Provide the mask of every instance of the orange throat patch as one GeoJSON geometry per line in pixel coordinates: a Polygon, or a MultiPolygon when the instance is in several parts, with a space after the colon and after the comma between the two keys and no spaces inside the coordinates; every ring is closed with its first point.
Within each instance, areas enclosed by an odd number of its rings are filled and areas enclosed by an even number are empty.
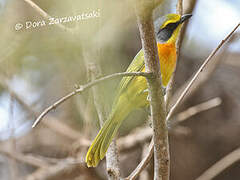
{"type": "Polygon", "coordinates": [[[167,43],[163,44],[157,43],[159,59],[160,61],[160,66],[162,81],[163,86],[166,87],[168,84],[174,71],[175,71],[176,63],[176,48],[175,43],[167,43]]]}

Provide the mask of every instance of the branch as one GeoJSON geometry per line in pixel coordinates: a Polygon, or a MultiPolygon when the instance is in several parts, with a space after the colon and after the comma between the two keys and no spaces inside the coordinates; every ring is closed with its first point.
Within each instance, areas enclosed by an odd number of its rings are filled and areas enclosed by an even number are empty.
{"type": "Polygon", "coordinates": [[[177,113],[176,120],[171,121],[171,124],[174,125],[175,125],[183,121],[184,121],[189,118],[203,111],[205,111],[218,106],[222,103],[222,101],[219,97],[215,97],[217,98],[214,98],[200,104],[193,106],[182,112],[178,114],[177,113]]]}
{"type": "MultiPolygon", "coordinates": [[[[73,179],[78,176],[81,175],[88,173],[88,171],[86,171],[86,167],[85,167],[83,162],[80,162],[72,158],[67,158],[63,160],[62,160],[58,163],[55,165],[51,166],[46,169],[42,169],[42,168],[36,171],[32,174],[27,176],[25,179],[28,180],[49,180],[68,179],[73,179]]],[[[89,174],[91,178],[92,179],[97,179],[96,177],[94,178],[94,174],[90,173],[89,174]]]]}
{"type": "Polygon", "coordinates": [[[187,93],[191,87],[192,86],[199,75],[204,69],[208,63],[212,60],[212,58],[223,45],[232,35],[237,29],[240,25],[240,22],[227,36],[226,38],[222,40],[215,50],[213,51],[212,52],[209,56],[204,62],[199,69],[195,74],[189,83],[180,96],[177,101],[171,108],[167,116],[167,121],[171,117],[174,112],[174,111],[176,108],[180,103],[187,93]]]}
{"type": "Polygon", "coordinates": [[[118,142],[119,150],[121,152],[128,152],[132,149],[136,148],[149,141],[150,141],[153,133],[151,128],[149,127],[142,127],[134,130],[129,134],[123,137],[120,137],[117,142],[118,142]]]}
{"type": "MultiPolygon", "coordinates": [[[[140,144],[144,143],[145,142],[152,137],[152,129],[148,127],[144,127],[146,128],[140,128],[136,130],[132,133],[124,137],[120,138],[119,137],[118,143],[120,150],[124,151],[129,150],[135,147],[140,144]]],[[[176,118],[178,120],[174,121],[171,121],[171,126],[175,127],[178,123],[183,121],[194,115],[203,111],[217,106],[221,104],[221,99],[217,97],[208,101],[192,107],[183,112],[179,113],[176,118]]],[[[129,176],[124,179],[126,180],[130,180],[135,179],[139,176],[143,169],[147,166],[150,161],[153,154],[153,144],[149,144],[151,145],[147,148],[149,149],[146,156],[136,168],[129,176]]],[[[175,129],[171,128],[169,133],[174,131],[171,131],[175,129]]]]}
{"type": "Polygon", "coordinates": [[[38,158],[36,158],[32,156],[25,155],[21,153],[14,151],[15,152],[11,151],[5,150],[4,149],[0,149],[0,154],[2,154],[9,157],[14,159],[20,162],[22,162],[35,167],[40,168],[47,168],[48,166],[48,164],[42,160],[38,158]]]}
{"type": "Polygon", "coordinates": [[[239,148],[235,150],[234,151],[227,155],[217,162],[203,173],[203,174],[196,179],[197,180],[210,180],[215,178],[213,177],[215,177],[227,168],[236,162],[240,160],[240,148],[239,148]]]}
{"type": "MultiPolygon", "coordinates": [[[[87,144],[90,142],[84,138],[82,134],[75,130],[74,130],[68,126],[57,119],[53,117],[49,117],[48,120],[49,121],[44,121],[43,124],[49,128],[57,133],[67,137],[68,138],[74,140],[78,139],[78,142],[79,140],[81,144],[87,144]]],[[[37,118],[39,113],[33,110],[33,108],[24,101],[15,91],[10,88],[5,77],[0,76],[0,85],[21,105],[31,117],[36,118],[37,118]]]]}
{"type": "Polygon", "coordinates": [[[145,169],[146,165],[147,166],[151,159],[154,151],[153,152],[154,147],[153,138],[149,146],[149,149],[146,156],[142,160],[133,172],[126,178],[124,179],[127,180],[133,180],[137,178],[143,169],[145,169]]]}
{"type": "MultiPolygon", "coordinates": [[[[170,101],[172,98],[172,94],[174,79],[176,72],[180,59],[179,60],[180,55],[180,51],[182,44],[183,40],[185,36],[186,29],[189,22],[190,21],[185,21],[180,30],[180,32],[178,38],[176,42],[176,54],[177,60],[176,67],[168,85],[166,93],[166,105],[167,111],[169,110],[170,106],[170,101]]],[[[183,10],[183,0],[178,0],[176,10],[177,8],[177,13],[181,15],[184,14],[191,14],[195,6],[195,3],[192,3],[197,1],[195,0],[189,0],[192,1],[187,3],[189,4],[185,5],[186,1],[184,1],[185,8],[186,6],[190,4],[192,5],[187,7],[189,8],[185,9],[184,7],[184,13],[183,10]]]]}
{"type": "MultiPolygon", "coordinates": [[[[197,78],[195,77],[197,75],[200,73],[207,64],[206,62],[209,62],[211,59],[213,57],[223,44],[224,42],[228,40],[238,27],[239,27],[240,23],[239,23],[227,37],[221,42],[218,46],[210,55],[205,61],[198,71],[197,71],[196,75],[193,77],[197,78]]],[[[142,160],[140,164],[144,167],[142,168],[137,168],[139,169],[135,171],[135,174],[138,175],[141,173],[142,169],[144,169],[150,160],[147,158],[146,158],[142,160]]],[[[154,146],[150,144],[149,151],[146,157],[152,157],[153,151],[154,146]]],[[[188,89],[184,89],[186,90],[182,93],[186,92],[185,93],[186,95],[186,93],[191,86],[194,84],[195,80],[192,80],[191,80],[187,87],[189,87],[188,89]]],[[[176,107],[178,106],[179,102],[178,103],[177,105],[177,103],[172,107],[171,111],[173,112],[176,107]]],[[[169,111],[167,118],[167,122],[170,119],[173,113],[169,114],[170,113],[169,111]]],[[[184,98],[184,95],[181,95],[179,99],[177,100],[180,101],[184,98]]]]}
{"type": "MultiPolygon", "coordinates": [[[[48,14],[36,4],[31,0],[22,0],[24,1],[28,4],[37,12],[43,17],[48,20],[50,19],[48,18],[53,18],[48,14]]],[[[67,27],[66,27],[60,23],[56,24],[58,27],[64,31],[72,33],[74,33],[72,29],[67,27]]]]}
{"type": "Polygon", "coordinates": [[[136,6],[136,10],[138,27],[140,32],[142,44],[142,48],[144,52],[144,56],[145,66],[146,72],[152,72],[155,76],[152,78],[147,78],[148,87],[149,93],[148,95],[150,100],[151,118],[153,127],[154,154],[154,179],[156,180],[160,179],[165,180],[169,180],[170,159],[169,152],[168,131],[166,119],[166,108],[162,88],[159,60],[156,43],[153,24],[152,12],[154,5],[153,1],[146,1],[137,1],[136,6]]]}
{"type": "Polygon", "coordinates": [[[51,111],[53,110],[61,104],[70,98],[78,94],[79,94],[95,85],[96,85],[104,81],[118,77],[131,76],[138,76],[151,77],[151,73],[139,72],[134,72],[130,73],[126,72],[121,72],[123,73],[117,73],[106,76],[95,80],[91,82],[84,85],[81,85],[79,88],[72,92],[61,98],[53,104],[44,110],[38,117],[32,126],[33,128],[37,126],[43,118],[47,114],[51,111]]]}
{"type": "MultiPolygon", "coordinates": [[[[150,176],[147,168],[145,168],[143,169],[141,174],[139,174],[139,180],[146,180],[151,178],[148,176],[150,176]]],[[[149,148],[149,143],[145,143],[142,148],[142,152],[141,157],[142,159],[146,157],[145,156],[148,154],[149,148]]]]}
{"type": "MultiPolygon", "coordinates": [[[[16,152],[17,147],[16,142],[15,133],[16,127],[16,123],[14,119],[14,106],[15,100],[11,94],[10,95],[9,113],[9,120],[11,123],[9,122],[10,130],[11,135],[9,140],[10,144],[10,149],[8,149],[12,152],[16,152]]],[[[19,171],[16,160],[11,158],[9,158],[9,166],[11,177],[11,179],[17,179],[17,178],[19,175],[19,171]]]]}
{"type": "MultiPolygon", "coordinates": [[[[225,61],[227,54],[227,50],[230,45],[236,38],[236,34],[238,34],[239,33],[234,33],[229,39],[221,52],[216,56],[215,57],[202,72],[199,76],[196,81],[189,90],[184,99],[185,101],[193,95],[194,93],[195,92],[209,80],[211,75],[214,73],[218,66],[221,62],[222,61],[227,62],[225,61]]],[[[172,102],[169,104],[174,104],[180,96],[191,80],[191,78],[185,82],[174,94],[170,101],[172,102]]],[[[178,108],[175,109],[175,110],[176,111],[178,108]]],[[[181,105],[183,102],[182,100],[181,105]]]]}
{"type": "MultiPolygon", "coordinates": [[[[120,172],[118,156],[117,150],[116,139],[114,139],[111,143],[106,154],[106,162],[108,178],[110,180],[118,180],[120,176],[120,172]]],[[[106,105],[104,105],[104,100],[103,93],[98,86],[97,86],[92,87],[92,88],[94,103],[95,107],[97,111],[101,127],[103,126],[104,122],[107,118],[107,113],[108,111],[106,105]]],[[[96,79],[97,76],[98,78],[100,74],[101,76],[101,69],[94,63],[90,63],[92,64],[89,64],[87,68],[88,68],[90,73],[91,79],[92,81],[96,79]]]]}
{"type": "MultiPolygon", "coordinates": [[[[184,0],[184,7],[182,7],[182,10],[180,10],[182,2],[181,4],[179,3],[178,2],[177,10],[179,13],[180,14],[192,14],[196,6],[197,0],[184,0]]],[[[182,43],[184,38],[183,38],[185,35],[188,25],[190,21],[186,21],[182,27],[181,30],[179,37],[178,43],[179,43],[181,49],[181,47],[182,43]]]]}

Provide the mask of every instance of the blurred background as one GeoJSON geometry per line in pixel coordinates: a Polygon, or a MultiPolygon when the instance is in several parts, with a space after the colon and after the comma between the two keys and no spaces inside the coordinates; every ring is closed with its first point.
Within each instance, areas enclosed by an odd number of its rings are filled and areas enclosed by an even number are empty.
{"type": "MultiPolygon", "coordinates": [[[[37,128],[31,129],[32,125],[37,116],[47,107],[63,96],[75,89],[76,85],[85,84],[91,80],[91,64],[97,64],[101,71],[102,75],[125,71],[128,66],[141,47],[141,43],[135,17],[132,1],[88,0],[77,1],[69,0],[48,1],[10,0],[0,0],[0,32],[1,36],[0,47],[0,180],[23,179],[106,179],[105,161],[101,162],[99,167],[87,169],[83,162],[89,144],[99,130],[98,116],[94,105],[92,91],[90,90],[71,98],[46,116],[37,128]],[[53,25],[49,25],[49,16],[57,19],[79,15],[82,19],[53,25]],[[70,166],[59,174],[53,172],[58,170],[60,164],[61,169],[66,165],[70,166]],[[49,174],[44,170],[49,169],[49,174]]],[[[175,114],[171,121],[176,122],[170,129],[171,173],[171,180],[190,180],[195,179],[216,162],[240,146],[240,55],[239,30],[221,49],[201,75],[175,114]]],[[[185,28],[173,89],[172,103],[174,102],[185,85],[209,54],[228,33],[240,22],[240,1],[232,0],[184,0],[184,12],[194,14],[185,28]]],[[[127,177],[140,162],[151,136],[148,136],[138,144],[125,148],[120,148],[120,157],[121,177],[127,177]]],[[[119,137],[123,138],[132,133],[137,133],[136,128],[141,132],[144,128],[149,126],[148,117],[148,110],[141,109],[132,113],[124,122],[119,131],[119,137]]],[[[103,105],[109,112],[120,78],[102,82],[98,87],[104,100],[103,105]]],[[[240,162],[236,161],[213,179],[218,180],[240,180],[240,162]]],[[[167,13],[175,13],[177,0],[170,0],[164,2],[154,13],[155,19],[167,13]]],[[[146,170],[142,173],[139,179],[153,179],[153,167],[151,163],[146,170]]]]}

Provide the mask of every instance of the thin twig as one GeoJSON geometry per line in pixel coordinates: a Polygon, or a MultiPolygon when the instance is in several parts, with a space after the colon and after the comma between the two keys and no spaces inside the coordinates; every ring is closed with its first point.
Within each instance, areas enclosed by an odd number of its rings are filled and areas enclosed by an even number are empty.
{"type": "MultiPolygon", "coordinates": [[[[152,129],[148,127],[145,128],[143,128],[139,129],[125,137],[119,138],[118,142],[120,149],[125,150],[130,150],[128,149],[133,148],[138,144],[145,142],[152,137],[152,129]]],[[[221,99],[217,97],[206,102],[197,105],[190,108],[185,111],[178,114],[176,118],[177,120],[171,122],[171,126],[175,126],[180,122],[186,120],[192,116],[197,113],[199,113],[205,110],[213,108],[221,104],[221,99]]],[[[130,180],[135,179],[139,176],[141,172],[148,164],[153,154],[153,144],[150,144],[148,152],[146,156],[137,167],[125,180],[130,180]]],[[[171,130],[175,130],[170,128],[170,133],[172,131],[171,130]]]]}
{"type": "Polygon", "coordinates": [[[48,166],[48,164],[44,161],[40,159],[36,158],[32,156],[25,155],[21,153],[13,151],[6,150],[2,149],[0,149],[0,154],[2,154],[14,159],[20,162],[22,162],[35,167],[40,168],[47,168],[48,166]]]}
{"type": "Polygon", "coordinates": [[[171,108],[167,116],[167,121],[171,117],[174,112],[174,111],[176,108],[180,103],[187,93],[199,75],[210,61],[211,61],[212,58],[223,45],[232,35],[237,29],[240,25],[240,23],[238,24],[237,25],[233,30],[228,34],[226,38],[222,40],[215,50],[213,50],[211,54],[209,56],[204,62],[195,74],[189,83],[180,96],[177,101],[171,108]]]}
{"type": "MultiPolygon", "coordinates": [[[[180,30],[179,35],[176,42],[176,55],[177,59],[176,66],[171,78],[166,92],[167,92],[165,97],[166,101],[166,105],[167,111],[169,111],[170,105],[170,101],[172,98],[172,93],[175,77],[176,72],[180,59],[179,60],[180,55],[180,51],[182,44],[183,40],[185,36],[186,29],[189,21],[185,21],[180,30]]],[[[183,15],[184,14],[189,13],[191,14],[195,6],[195,4],[194,4],[187,9],[188,10],[183,12],[183,0],[178,0],[176,8],[177,10],[177,14],[183,15]]],[[[184,1],[184,6],[185,5],[186,1],[184,1]]]]}
{"type": "Polygon", "coordinates": [[[215,178],[213,177],[215,177],[227,168],[236,162],[240,160],[240,148],[239,148],[235,150],[234,151],[227,155],[217,162],[203,173],[203,174],[196,179],[197,180],[210,180],[215,178]]]}
{"type": "MultiPolygon", "coordinates": [[[[43,17],[48,20],[53,17],[51,17],[51,16],[42,9],[36,4],[31,0],[22,0],[24,1],[28,4],[37,12],[43,17]]],[[[55,25],[59,26],[58,27],[64,31],[72,33],[74,33],[73,29],[66,27],[60,23],[59,23],[55,25]]]]}
{"type": "Polygon", "coordinates": [[[175,124],[174,125],[186,120],[187,119],[203,111],[205,111],[213,108],[219,106],[222,102],[222,101],[219,97],[215,97],[217,98],[214,98],[200,104],[193,106],[182,112],[178,114],[177,113],[176,120],[171,121],[171,124],[175,124]]]}
{"type": "MultiPolygon", "coordinates": [[[[237,32],[230,37],[222,49],[220,53],[214,57],[214,58],[202,72],[198,77],[196,81],[189,90],[187,94],[185,95],[184,100],[185,101],[191,97],[197,90],[207,82],[216,70],[218,66],[221,62],[226,62],[227,56],[228,56],[227,52],[228,52],[227,50],[232,42],[235,40],[237,32]]],[[[188,79],[190,80],[188,80],[179,88],[177,90],[174,94],[170,101],[171,101],[172,106],[175,103],[180,96],[191,80],[191,78],[188,79]]],[[[175,110],[176,111],[178,108],[175,109],[175,110]]],[[[183,102],[182,100],[181,105],[183,102]]]]}
{"type": "Polygon", "coordinates": [[[124,179],[127,180],[133,180],[137,178],[143,169],[145,169],[146,165],[147,166],[151,159],[152,158],[154,146],[153,139],[152,140],[149,146],[149,149],[146,156],[142,160],[133,172],[126,178],[124,179]]]}
{"type": "MultiPolygon", "coordinates": [[[[77,141],[81,143],[79,144],[88,144],[90,141],[84,138],[82,134],[79,132],[73,129],[67,125],[61,122],[60,120],[53,117],[48,117],[48,121],[44,121],[43,124],[48,127],[48,128],[61,135],[73,140],[79,140],[77,141]]],[[[37,118],[39,113],[34,110],[33,109],[30,105],[27,104],[23,98],[19,96],[16,92],[9,87],[6,77],[0,76],[0,85],[21,105],[26,111],[30,116],[36,119],[37,118]]]]}
{"type": "MultiPolygon", "coordinates": [[[[46,169],[41,168],[36,171],[32,174],[29,175],[24,179],[29,180],[49,180],[68,179],[73,179],[79,176],[84,174],[84,175],[88,174],[88,171],[86,171],[86,167],[82,161],[79,161],[73,158],[67,158],[65,159],[60,161],[56,164],[51,166],[46,169]]],[[[95,174],[91,173],[92,174],[89,173],[91,179],[98,179],[96,176],[94,177],[95,174]]]]}
{"type": "MultiPolygon", "coordinates": [[[[150,179],[148,169],[146,168],[144,168],[142,172],[139,176],[139,180],[145,180],[150,179]]],[[[149,143],[145,143],[142,148],[142,151],[141,158],[144,159],[148,153],[149,149],[149,143]]]]}
{"type": "Polygon", "coordinates": [[[123,137],[120,137],[117,142],[118,142],[119,150],[121,152],[129,152],[129,150],[136,148],[151,140],[152,135],[153,133],[151,128],[147,126],[148,127],[143,127],[135,129],[127,135],[123,137]]]}
{"type": "MultiPolygon", "coordinates": [[[[184,4],[183,2],[184,5],[182,10],[182,14],[192,14],[196,6],[197,0],[184,0],[184,4]]],[[[185,35],[188,25],[191,21],[186,21],[182,27],[181,30],[179,37],[179,41],[180,49],[182,44],[184,38],[183,38],[185,35]]]]}
{"type": "Polygon", "coordinates": [[[121,73],[117,73],[109,75],[106,76],[95,80],[91,82],[84,85],[81,85],[79,88],[72,92],[61,98],[53,104],[44,110],[38,117],[32,126],[33,128],[37,126],[39,122],[43,119],[43,117],[51,111],[53,110],[61,104],[70,98],[77,94],[79,94],[95,85],[107,80],[118,77],[131,76],[142,76],[146,77],[146,78],[151,76],[151,73],[141,72],[130,72],[132,73],[127,72],[123,72],[121,73]]]}
{"type": "MultiPolygon", "coordinates": [[[[15,128],[14,111],[14,104],[15,100],[11,94],[10,94],[9,117],[10,122],[9,123],[9,128],[11,129],[10,146],[10,150],[13,152],[15,152],[17,148],[16,145],[15,131],[16,127],[15,128]]],[[[13,158],[12,160],[10,157],[9,161],[10,159],[10,167],[11,175],[11,179],[13,179],[13,180],[17,178],[19,173],[18,165],[15,159],[13,158]]]]}

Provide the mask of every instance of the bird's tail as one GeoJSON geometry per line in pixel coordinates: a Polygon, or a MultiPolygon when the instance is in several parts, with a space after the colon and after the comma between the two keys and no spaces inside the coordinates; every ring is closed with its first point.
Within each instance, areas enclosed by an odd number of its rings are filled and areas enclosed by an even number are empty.
{"type": "Polygon", "coordinates": [[[114,112],[115,113],[112,113],[104,124],[103,126],[94,140],[92,144],[87,153],[86,158],[86,162],[88,167],[95,167],[98,165],[99,161],[103,159],[111,142],[113,138],[116,134],[123,120],[129,114],[125,112],[125,116],[119,116],[120,115],[118,113],[114,112]],[[118,117],[117,115],[115,114],[118,114],[118,117]]]}

